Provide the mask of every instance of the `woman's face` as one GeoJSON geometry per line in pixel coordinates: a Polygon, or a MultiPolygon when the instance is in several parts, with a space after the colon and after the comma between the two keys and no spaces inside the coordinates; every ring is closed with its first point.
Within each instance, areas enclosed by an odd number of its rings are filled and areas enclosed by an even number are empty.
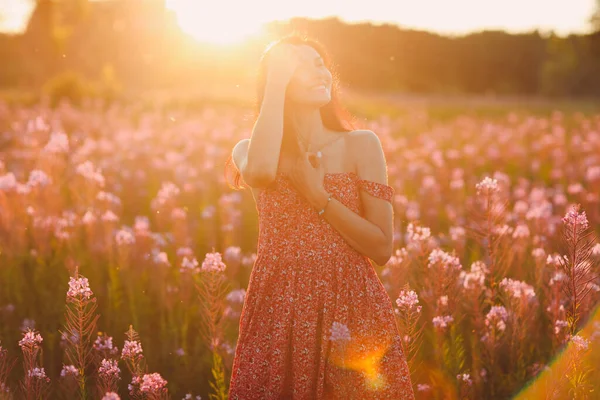
{"type": "Polygon", "coordinates": [[[287,87],[287,97],[291,102],[303,105],[309,105],[317,107],[321,107],[328,104],[331,100],[332,74],[326,66],[319,53],[312,47],[308,45],[296,45],[299,56],[299,64],[287,87]]]}

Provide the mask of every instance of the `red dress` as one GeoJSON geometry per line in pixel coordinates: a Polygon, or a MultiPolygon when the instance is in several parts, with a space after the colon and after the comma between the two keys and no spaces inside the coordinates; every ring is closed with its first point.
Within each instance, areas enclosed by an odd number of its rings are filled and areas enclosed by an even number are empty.
{"type": "MultiPolygon", "coordinates": [[[[343,238],[295,189],[284,173],[279,172],[272,186],[263,190],[258,198],[259,230],[257,257],[252,270],[241,315],[229,391],[229,400],[278,399],[308,400],[319,399],[394,399],[414,399],[410,375],[396,323],[392,303],[368,258],[351,247],[343,238]],[[338,340],[339,334],[332,336],[332,327],[348,327],[349,340],[338,340]]],[[[355,172],[325,174],[324,187],[335,199],[362,216],[359,188],[372,195],[391,202],[394,192],[391,186],[361,179],[355,172]]]]}

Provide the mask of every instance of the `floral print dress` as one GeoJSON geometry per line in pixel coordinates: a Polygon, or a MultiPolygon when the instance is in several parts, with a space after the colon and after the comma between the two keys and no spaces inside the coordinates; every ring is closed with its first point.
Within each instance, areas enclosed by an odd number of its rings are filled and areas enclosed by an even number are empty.
{"type": "MultiPolygon", "coordinates": [[[[391,301],[368,258],[354,250],[333,227],[311,207],[295,189],[284,172],[279,172],[272,186],[263,190],[258,197],[259,233],[257,257],[252,270],[241,315],[229,391],[229,400],[274,399],[310,400],[315,399],[415,399],[409,372],[391,301]]],[[[394,192],[391,186],[361,179],[355,172],[325,174],[324,187],[333,197],[358,214],[362,215],[359,189],[391,202],[394,192]]]]}

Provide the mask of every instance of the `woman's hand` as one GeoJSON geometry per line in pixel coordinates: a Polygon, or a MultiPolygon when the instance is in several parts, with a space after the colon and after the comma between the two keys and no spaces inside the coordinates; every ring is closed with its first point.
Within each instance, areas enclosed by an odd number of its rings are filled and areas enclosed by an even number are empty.
{"type": "Polygon", "coordinates": [[[324,179],[325,173],[323,165],[320,159],[316,154],[312,153],[306,153],[298,159],[290,175],[290,179],[292,184],[296,189],[311,205],[315,209],[320,210],[324,207],[327,201],[328,195],[324,188],[324,179]],[[315,167],[312,163],[316,165],[315,167]]]}
{"type": "Polygon", "coordinates": [[[287,86],[299,64],[299,57],[297,47],[294,45],[285,43],[281,43],[276,45],[269,51],[268,58],[267,83],[268,84],[282,85],[283,87],[287,86]]]}

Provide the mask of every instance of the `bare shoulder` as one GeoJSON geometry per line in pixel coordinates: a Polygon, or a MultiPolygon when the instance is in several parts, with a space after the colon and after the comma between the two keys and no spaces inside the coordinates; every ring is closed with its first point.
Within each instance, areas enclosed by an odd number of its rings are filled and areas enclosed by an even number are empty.
{"type": "MultiPolygon", "coordinates": [[[[250,139],[246,138],[239,141],[234,147],[232,151],[232,157],[235,165],[242,176],[243,178],[243,171],[247,162],[247,157],[250,139]]],[[[262,189],[254,187],[250,187],[252,193],[256,203],[258,204],[258,199],[262,190],[262,189]]]]}
{"type": "Polygon", "coordinates": [[[360,162],[365,160],[365,156],[369,156],[366,158],[377,157],[382,153],[382,145],[380,140],[376,133],[371,130],[362,129],[349,132],[349,148],[352,159],[356,161],[354,165],[360,165],[360,162]]]}
{"type": "Polygon", "coordinates": [[[232,151],[232,157],[235,164],[237,168],[241,171],[247,159],[248,148],[250,143],[250,139],[246,138],[239,141],[234,147],[232,151]]]}

